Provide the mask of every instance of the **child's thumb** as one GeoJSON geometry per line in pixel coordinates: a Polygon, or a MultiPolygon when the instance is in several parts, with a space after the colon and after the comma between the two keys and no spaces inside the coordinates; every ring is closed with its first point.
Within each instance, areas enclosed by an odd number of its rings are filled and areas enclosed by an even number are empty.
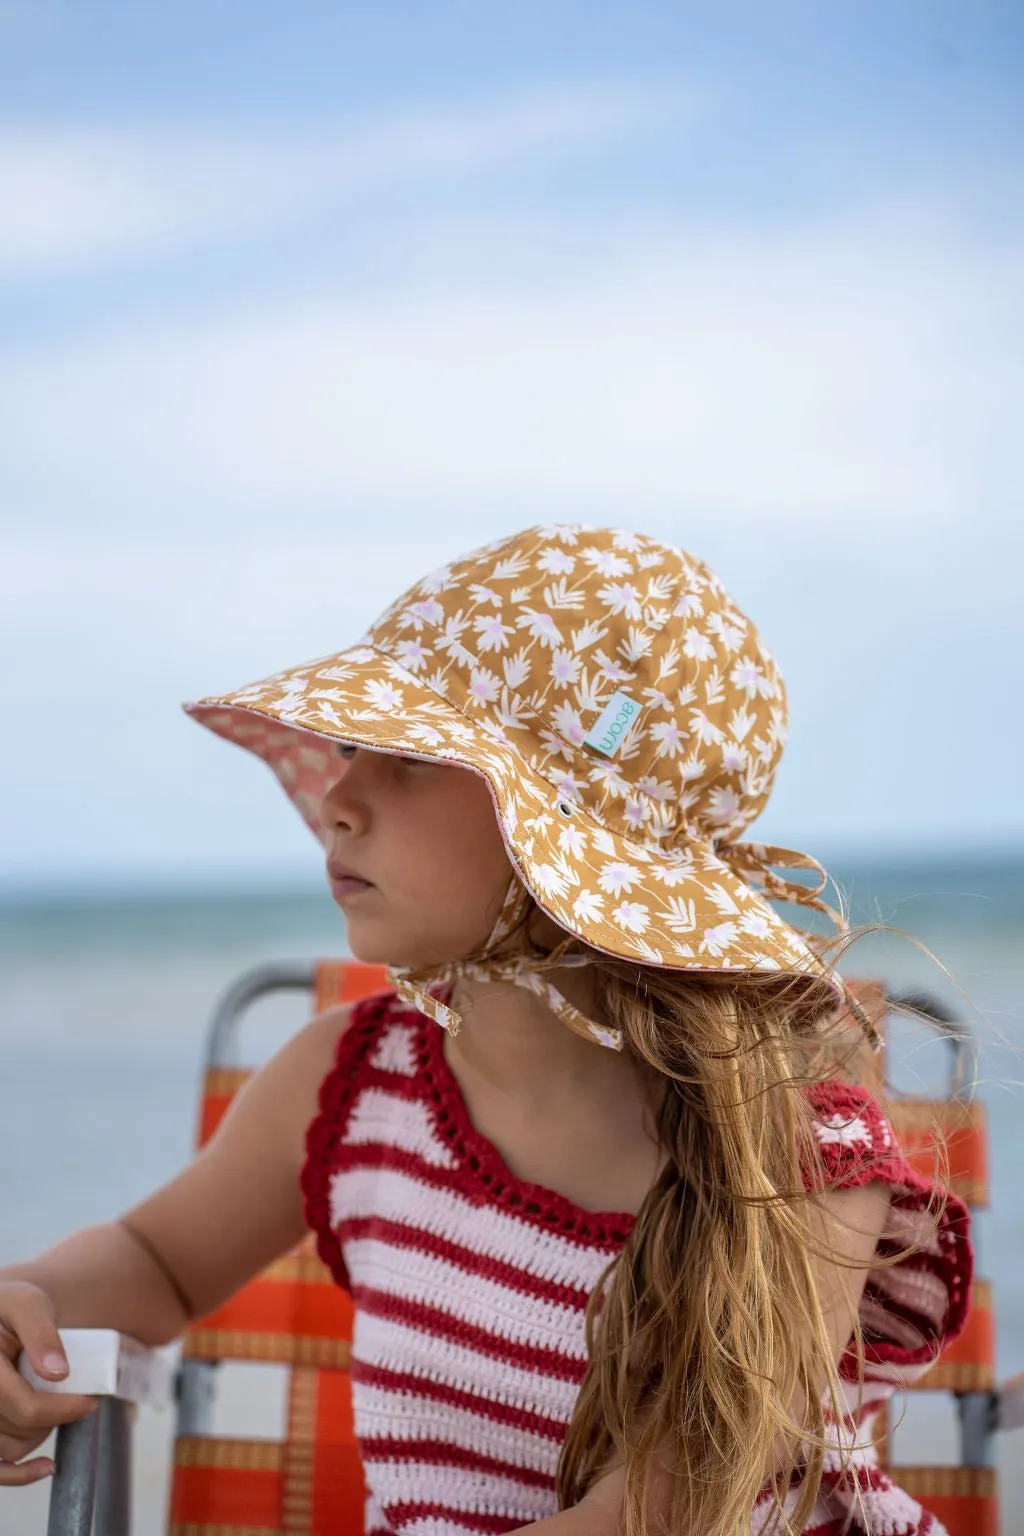
{"type": "Polygon", "coordinates": [[[51,1300],[43,1291],[24,1297],[24,1313],[17,1321],[17,1331],[24,1349],[33,1367],[39,1375],[53,1379],[61,1379],[68,1375],[69,1366],[56,1324],[51,1300]]]}

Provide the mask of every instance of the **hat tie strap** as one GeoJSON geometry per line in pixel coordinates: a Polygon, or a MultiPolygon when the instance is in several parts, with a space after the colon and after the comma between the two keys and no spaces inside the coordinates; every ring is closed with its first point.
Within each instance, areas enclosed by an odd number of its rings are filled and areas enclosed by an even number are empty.
{"type": "Polygon", "coordinates": [[[828,874],[820,863],[809,855],[792,849],[752,842],[727,842],[713,846],[715,856],[728,863],[735,872],[775,899],[811,908],[826,915],[838,931],[845,932],[848,926],[845,917],[820,898],[828,882],[828,874]],[[780,877],[771,866],[784,868],[813,870],[820,877],[814,887],[780,877]]]}
{"type": "MultiPolygon", "coordinates": [[[[594,1022],[572,1004],[535,965],[523,957],[511,956],[480,963],[457,960],[418,970],[406,967],[388,967],[388,975],[402,999],[440,1024],[453,1039],[457,1036],[462,1022],[461,1014],[427,988],[439,984],[448,987],[459,978],[518,985],[536,995],[565,1026],[587,1041],[621,1052],[625,1044],[621,1030],[594,1022]]],[[[486,947],[496,947],[509,938],[532,905],[532,895],[517,876],[513,875],[486,947]]],[[[579,941],[571,933],[544,958],[543,969],[588,965],[590,956],[573,948],[579,941]]]]}

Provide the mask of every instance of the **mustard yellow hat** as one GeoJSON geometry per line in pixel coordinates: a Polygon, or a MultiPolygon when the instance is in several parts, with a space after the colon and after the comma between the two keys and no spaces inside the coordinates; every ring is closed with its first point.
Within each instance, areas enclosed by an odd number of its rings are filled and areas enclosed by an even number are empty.
{"type": "MultiPolygon", "coordinates": [[[[795,972],[821,982],[827,973],[803,936],[779,917],[766,896],[816,907],[843,923],[821,900],[826,872],[804,853],[736,840],[767,802],[786,738],[787,710],[782,677],[757,632],[707,566],[688,552],[631,532],[578,525],[533,527],[483,547],[426,576],[389,606],[356,645],[233,691],[183,706],[194,719],[266,760],[312,830],[324,839],[318,806],[340,772],[335,742],[459,764],[484,777],[516,876],[496,932],[506,932],[525,891],[566,933],[594,949],[645,965],[718,973],[795,972]],[[815,887],[784,880],[772,866],[815,870],[815,887]]],[[[548,995],[567,1024],[606,1046],[622,1041],[580,1015],[536,978],[527,984],[548,995]]],[[[406,990],[454,1032],[458,1016],[419,986],[406,990]]]]}

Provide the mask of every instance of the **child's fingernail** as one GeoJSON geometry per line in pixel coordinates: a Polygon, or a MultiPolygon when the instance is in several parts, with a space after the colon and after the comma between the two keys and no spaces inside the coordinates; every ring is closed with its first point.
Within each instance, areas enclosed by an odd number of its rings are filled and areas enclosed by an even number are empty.
{"type": "Polygon", "coordinates": [[[67,1363],[63,1356],[54,1352],[44,1355],[42,1362],[44,1368],[49,1374],[62,1376],[67,1374],[67,1363]]]}

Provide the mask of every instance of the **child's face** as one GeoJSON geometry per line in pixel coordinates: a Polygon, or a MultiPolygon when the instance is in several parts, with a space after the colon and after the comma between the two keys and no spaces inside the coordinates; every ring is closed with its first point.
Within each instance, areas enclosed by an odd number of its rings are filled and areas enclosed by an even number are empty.
{"type": "Polygon", "coordinates": [[[512,873],[487,785],[477,774],[454,765],[425,762],[358,748],[339,747],[341,776],[323,798],[319,815],[327,832],[328,868],[342,866],[370,884],[351,890],[332,882],[332,894],[346,915],[349,942],[354,955],[364,961],[416,967],[457,959],[487,940],[492,930],[512,873]]]}

